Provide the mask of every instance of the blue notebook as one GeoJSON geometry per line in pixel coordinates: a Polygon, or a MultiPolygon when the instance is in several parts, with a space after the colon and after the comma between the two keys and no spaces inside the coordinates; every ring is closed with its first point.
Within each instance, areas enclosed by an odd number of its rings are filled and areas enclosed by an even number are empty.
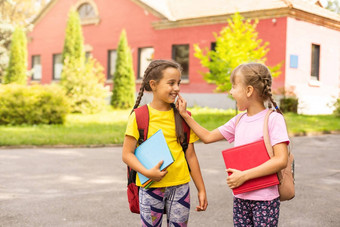
{"type": "MultiPolygon", "coordinates": [[[[160,129],[154,134],[139,146],[135,149],[135,155],[137,158],[145,168],[150,169],[152,168],[162,160],[164,160],[163,164],[161,165],[160,170],[163,170],[173,163],[174,159],[164,137],[162,130],[160,129]]],[[[142,173],[137,172],[139,178],[142,185],[147,188],[152,183],[150,179],[141,174],[142,173]]]]}

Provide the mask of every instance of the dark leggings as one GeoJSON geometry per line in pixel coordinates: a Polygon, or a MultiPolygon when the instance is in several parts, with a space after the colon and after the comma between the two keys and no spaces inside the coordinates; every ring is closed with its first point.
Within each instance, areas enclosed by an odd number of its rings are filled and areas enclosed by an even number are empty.
{"type": "Polygon", "coordinates": [[[234,197],[233,214],[234,226],[239,227],[261,227],[263,226],[274,227],[278,226],[279,213],[280,207],[280,202],[279,198],[269,201],[259,201],[247,200],[241,199],[234,197]]]}

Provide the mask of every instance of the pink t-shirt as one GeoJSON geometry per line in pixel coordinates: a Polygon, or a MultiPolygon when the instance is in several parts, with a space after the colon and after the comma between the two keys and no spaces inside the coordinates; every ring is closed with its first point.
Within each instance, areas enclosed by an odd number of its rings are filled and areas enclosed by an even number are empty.
{"type": "MultiPolygon", "coordinates": [[[[268,109],[266,109],[252,116],[249,116],[246,114],[239,120],[235,131],[235,126],[236,120],[239,115],[236,116],[223,125],[218,128],[221,133],[229,143],[234,142],[234,146],[240,146],[249,143],[255,142],[263,139],[263,131],[264,119],[268,109]]],[[[271,144],[273,146],[279,143],[285,142],[289,145],[289,140],[287,131],[285,121],[282,115],[276,112],[274,112],[269,115],[268,127],[271,144]]],[[[272,200],[279,197],[278,185],[236,195],[235,197],[243,199],[252,200],[256,200],[265,201],[272,200]]]]}

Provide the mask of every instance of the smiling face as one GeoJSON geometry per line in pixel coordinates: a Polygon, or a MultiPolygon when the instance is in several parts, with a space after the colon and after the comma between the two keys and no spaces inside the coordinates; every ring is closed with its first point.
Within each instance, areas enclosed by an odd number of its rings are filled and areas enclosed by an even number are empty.
{"type": "Polygon", "coordinates": [[[181,75],[179,70],[170,66],[162,71],[163,77],[157,82],[153,80],[149,81],[154,95],[154,99],[155,99],[160,102],[166,104],[174,103],[177,96],[180,90],[181,75]]]}

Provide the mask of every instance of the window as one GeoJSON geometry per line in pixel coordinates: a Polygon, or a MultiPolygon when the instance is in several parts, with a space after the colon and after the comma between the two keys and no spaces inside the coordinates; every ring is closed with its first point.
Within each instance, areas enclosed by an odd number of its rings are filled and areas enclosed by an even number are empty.
{"type": "Polygon", "coordinates": [[[216,51],[216,42],[212,42],[211,44],[211,48],[209,48],[213,51],[216,51]]]}
{"type": "Polygon", "coordinates": [[[113,79],[113,77],[115,70],[116,66],[117,52],[116,50],[109,50],[108,53],[108,65],[107,76],[107,80],[109,80],[113,79]]]}
{"type": "Polygon", "coordinates": [[[296,55],[290,55],[290,68],[298,68],[298,56],[296,55]]]}
{"type": "Polygon", "coordinates": [[[98,9],[94,0],[78,0],[78,2],[75,6],[79,15],[81,22],[82,25],[94,24],[98,24],[100,20],[99,15],[98,9]]]}
{"type": "Polygon", "coordinates": [[[319,80],[320,61],[320,45],[318,45],[312,44],[312,48],[311,65],[311,75],[312,79],[317,80],[319,80]]]}
{"type": "Polygon", "coordinates": [[[138,79],[142,79],[144,75],[144,73],[149,64],[153,59],[154,53],[154,48],[150,47],[146,47],[148,48],[139,48],[138,53],[138,79]]]}
{"type": "Polygon", "coordinates": [[[85,54],[85,59],[86,61],[90,59],[91,57],[92,59],[92,53],[88,51],[86,51],[85,54]]]}
{"type": "Polygon", "coordinates": [[[32,58],[32,72],[33,72],[32,76],[32,80],[41,80],[42,76],[42,74],[41,59],[40,55],[33,55],[32,58]]]}
{"type": "Polygon", "coordinates": [[[188,79],[189,71],[189,44],[184,44],[186,45],[173,45],[172,48],[172,59],[179,63],[182,67],[183,68],[182,75],[182,79],[188,79]]]}
{"type": "Polygon", "coordinates": [[[53,80],[60,80],[61,78],[61,74],[63,66],[62,59],[62,54],[54,54],[53,57],[53,80]]]}
{"type": "Polygon", "coordinates": [[[78,9],[78,12],[81,20],[85,19],[94,18],[96,17],[96,14],[94,9],[92,5],[88,3],[83,3],[85,4],[80,5],[78,9]]]}

